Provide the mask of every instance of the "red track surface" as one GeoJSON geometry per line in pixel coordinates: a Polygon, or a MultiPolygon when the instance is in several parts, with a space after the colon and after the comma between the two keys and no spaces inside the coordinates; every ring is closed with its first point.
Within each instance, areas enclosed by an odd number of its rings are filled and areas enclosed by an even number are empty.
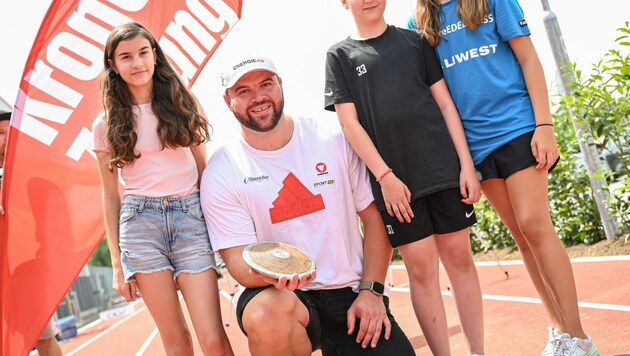
{"type": "MultiPolygon", "coordinates": [[[[540,355],[546,341],[548,320],[523,264],[505,264],[501,266],[510,273],[508,279],[497,264],[477,266],[484,297],[485,341],[487,355],[540,355]]],[[[610,261],[599,259],[595,262],[574,261],[573,265],[577,286],[583,325],[596,342],[602,355],[630,355],[630,255],[610,261]]],[[[77,337],[62,343],[62,349],[66,355],[92,356],[108,355],[165,355],[159,335],[151,336],[156,328],[144,304],[138,303],[135,314],[114,320],[105,321],[81,331],[77,337]]],[[[390,292],[392,312],[411,341],[418,355],[431,355],[415,317],[409,297],[406,272],[401,266],[395,266],[392,270],[393,291],[390,292]]],[[[447,290],[446,274],[441,268],[441,281],[448,320],[452,355],[466,355],[465,348],[456,312],[447,290]]],[[[228,296],[222,299],[223,320],[231,323],[226,329],[236,355],[249,355],[246,339],[238,327],[228,296]]],[[[201,349],[195,344],[195,354],[202,355],[201,349]]]]}

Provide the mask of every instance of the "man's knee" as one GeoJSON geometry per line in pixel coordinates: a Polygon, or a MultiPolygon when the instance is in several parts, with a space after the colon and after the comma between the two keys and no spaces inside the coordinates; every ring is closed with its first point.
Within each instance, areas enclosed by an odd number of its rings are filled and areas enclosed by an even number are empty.
{"type": "Polygon", "coordinates": [[[244,329],[249,336],[251,332],[262,333],[267,333],[290,332],[291,328],[296,326],[296,323],[302,326],[306,326],[308,322],[308,312],[306,308],[294,293],[284,290],[276,290],[272,287],[260,293],[249,302],[243,313],[242,321],[244,329]]]}

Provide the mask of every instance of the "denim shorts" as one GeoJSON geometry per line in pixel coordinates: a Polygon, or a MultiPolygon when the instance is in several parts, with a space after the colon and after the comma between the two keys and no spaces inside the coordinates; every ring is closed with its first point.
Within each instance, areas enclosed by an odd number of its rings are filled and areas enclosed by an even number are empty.
{"type": "Polygon", "coordinates": [[[122,201],[119,218],[119,244],[121,252],[121,262],[125,280],[132,281],[136,273],[152,273],[169,269],[173,274],[175,280],[180,273],[198,273],[212,268],[216,269],[216,264],[201,209],[199,193],[187,196],[177,197],[158,198],[130,195],[126,195],[122,201]]]}

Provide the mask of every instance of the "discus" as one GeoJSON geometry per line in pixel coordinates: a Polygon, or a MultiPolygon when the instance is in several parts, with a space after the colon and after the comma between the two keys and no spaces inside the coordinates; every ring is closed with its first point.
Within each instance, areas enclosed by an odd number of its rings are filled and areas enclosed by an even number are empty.
{"type": "Polygon", "coordinates": [[[294,246],[288,244],[277,242],[258,242],[246,246],[242,254],[244,261],[254,270],[264,275],[278,279],[283,276],[290,277],[295,274],[309,274],[315,270],[315,264],[312,258],[308,254],[294,246]]]}

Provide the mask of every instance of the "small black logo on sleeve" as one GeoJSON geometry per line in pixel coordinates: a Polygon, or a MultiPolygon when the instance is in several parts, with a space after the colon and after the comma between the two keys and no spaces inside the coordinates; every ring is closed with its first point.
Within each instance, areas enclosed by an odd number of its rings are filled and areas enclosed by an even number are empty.
{"type": "Polygon", "coordinates": [[[520,27],[521,27],[527,26],[527,21],[523,19],[524,20],[520,20],[519,23],[520,27]]]}

